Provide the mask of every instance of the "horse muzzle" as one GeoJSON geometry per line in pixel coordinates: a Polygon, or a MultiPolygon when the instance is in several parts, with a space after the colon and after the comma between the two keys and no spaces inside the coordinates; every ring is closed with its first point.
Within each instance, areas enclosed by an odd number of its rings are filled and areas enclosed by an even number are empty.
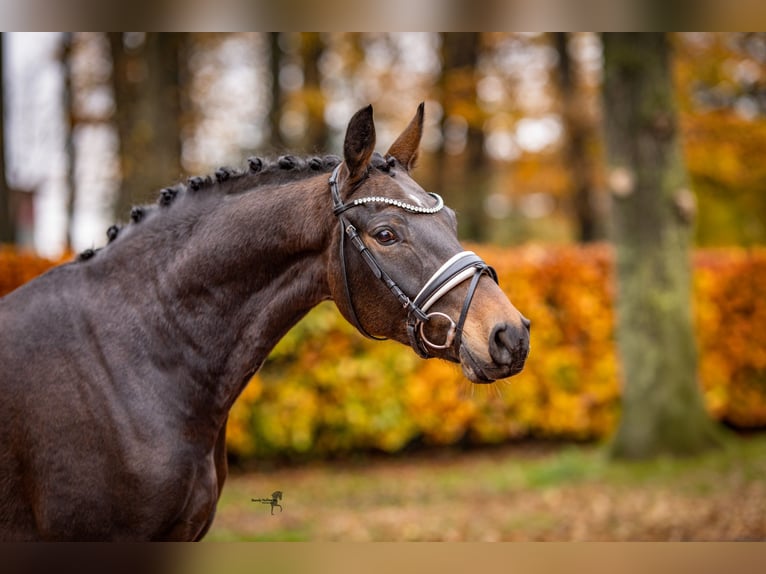
{"type": "Polygon", "coordinates": [[[474,383],[490,383],[500,379],[508,378],[518,374],[523,370],[530,350],[530,321],[519,314],[520,319],[519,323],[504,321],[498,322],[492,327],[489,337],[485,339],[487,347],[486,352],[479,352],[478,346],[468,343],[461,345],[459,352],[459,359],[465,376],[474,383]]]}

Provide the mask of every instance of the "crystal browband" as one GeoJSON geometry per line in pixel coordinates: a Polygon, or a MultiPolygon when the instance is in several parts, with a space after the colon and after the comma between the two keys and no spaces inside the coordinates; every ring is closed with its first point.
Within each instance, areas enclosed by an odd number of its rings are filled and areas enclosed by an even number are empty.
{"type": "Polygon", "coordinates": [[[377,196],[367,197],[363,197],[355,199],[350,202],[349,206],[357,206],[369,203],[382,203],[390,205],[416,213],[431,214],[439,212],[444,206],[443,198],[435,193],[429,193],[438,203],[432,207],[421,207],[398,200],[390,198],[377,196]]]}

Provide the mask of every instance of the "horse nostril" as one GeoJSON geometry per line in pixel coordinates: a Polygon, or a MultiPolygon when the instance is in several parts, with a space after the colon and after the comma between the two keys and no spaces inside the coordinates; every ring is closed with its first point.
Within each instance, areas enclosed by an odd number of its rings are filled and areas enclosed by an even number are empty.
{"type": "Polygon", "coordinates": [[[532,331],[531,330],[531,321],[527,318],[522,315],[521,318],[522,323],[528,332],[532,331]]]}
{"type": "Polygon", "coordinates": [[[495,363],[506,365],[511,363],[513,359],[511,351],[513,346],[511,343],[511,337],[509,332],[512,327],[506,323],[502,323],[495,326],[492,332],[489,349],[491,357],[495,363]]]}
{"type": "Polygon", "coordinates": [[[489,349],[490,355],[493,361],[499,365],[511,365],[519,363],[522,364],[528,353],[529,343],[528,326],[529,322],[527,319],[524,325],[525,329],[506,323],[497,324],[493,329],[490,340],[489,349]]]}

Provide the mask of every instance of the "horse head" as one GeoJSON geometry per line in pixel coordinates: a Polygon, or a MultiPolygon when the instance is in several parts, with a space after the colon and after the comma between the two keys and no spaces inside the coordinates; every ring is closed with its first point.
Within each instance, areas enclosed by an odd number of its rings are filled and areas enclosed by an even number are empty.
{"type": "Polygon", "coordinates": [[[329,180],[334,211],[339,223],[328,263],[328,275],[332,296],[341,313],[364,334],[374,338],[389,338],[410,346],[422,357],[437,357],[461,364],[465,377],[476,383],[485,383],[517,374],[523,369],[529,350],[529,322],[512,304],[497,284],[494,270],[473,253],[464,251],[457,239],[456,213],[444,206],[439,195],[426,192],[410,175],[417,159],[423,129],[424,107],[422,103],[412,120],[383,156],[374,152],[376,139],[371,106],[359,110],[348,123],[344,144],[344,161],[335,170],[329,180]]]}

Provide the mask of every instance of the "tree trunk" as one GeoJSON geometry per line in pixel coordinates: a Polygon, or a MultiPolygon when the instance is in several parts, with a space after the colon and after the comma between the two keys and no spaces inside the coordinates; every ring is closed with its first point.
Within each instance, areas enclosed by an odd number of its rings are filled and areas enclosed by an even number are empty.
{"type": "Polygon", "coordinates": [[[117,128],[119,133],[122,183],[115,206],[116,218],[125,219],[132,205],[154,201],[160,188],[174,184],[181,176],[180,158],[181,154],[180,129],[179,69],[182,35],[175,33],[147,33],[143,41],[125,46],[123,33],[109,33],[113,64],[113,75],[117,128]]]}
{"type": "Polygon", "coordinates": [[[5,140],[4,119],[4,89],[3,50],[4,34],[0,32],[0,243],[13,243],[15,239],[14,223],[12,217],[10,206],[10,191],[7,182],[5,164],[5,153],[4,144],[5,140]]]}
{"type": "Polygon", "coordinates": [[[612,450],[613,456],[621,458],[648,458],[664,453],[679,455],[693,454],[719,444],[718,430],[706,413],[697,378],[697,361],[690,306],[690,224],[694,214],[694,198],[689,190],[681,152],[673,98],[667,38],[662,33],[608,34],[603,36],[605,57],[604,96],[610,185],[613,196],[617,278],[617,341],[624,374],[623,412],[612,450]]]}
{"type": "Polygon", "coordinates": [[[564,155],[571,182],[571,198],[578,229],[578,240],[583,243],[592,242],[604,239],[604,225],[599,211],[594,182],[594,141],[596,137],[596,130],[587,116],[581,101],[582,97],[577,87],[576,74],[568,48],[569,33],[554,33],[554,43],[558,56],[557,76],[562,100],[563,118],[566,136],[564,155]]]}
{"type": "Polygon", "coordinates": [[[320,33],[314,32],[309,33],[303,32],[301,36],[301,57],[304,76],[304,83],[303,90],[308,112],[308,124],[303,147],[306,152],[311,153],[324,152],[329,146],[329,131],[324,117],[325,109],[325,103],[321,88],[321,75],[319,65],[320,60],[325,48],[325,44],[320,33]]]}
{"type": "Polygon", "coordinates": [[[484,136],[482,122],[477,104],[476,85],[476,74],[480,53],[481,34],[477,32],[466,33],[442,33],[442,71],[440,80],[441,102],[444,112],[442,119],[442,133],[446,134],[447,123],[452,116],[459,116],[467,122],[465,148],[459,161],[448,156],[446,146],[442,145],[437,158],[437,188],[443,190],[446,201],[458,211],[461,237],[479,241],[487,238],[488,228],[484,205],[488,185],[487,176],[487,159],[484,150],[484,136]]]}
{"type": "Polygon", "coordinates": [[[279,42],[280,33],[273,32],[269,34],[270,60],[271,86],[271,104],[269,112],[270,140],[270,145],[271,149],[277,152],[283,151],[285,147],[285,143],[282,136],[280,124],[281,120],[281,109],[283,102],[283,95],[280,83],[280,76],[282,61],[282,52],[279,42]]]}
{"type": "Polygon", "coordinates": [[[74,216],[76,200],[76,147],[74,141],[74,131],[75,125],[73,103],[72,68],[71,62],[74,39],[74,34],[70,32],[65,32],[62,39],[61,60],[63,75],[63,86],[62,93],[64,114],[66,119],[65,123],[66,179],[66,251],[74,251],[74,216]]]}

